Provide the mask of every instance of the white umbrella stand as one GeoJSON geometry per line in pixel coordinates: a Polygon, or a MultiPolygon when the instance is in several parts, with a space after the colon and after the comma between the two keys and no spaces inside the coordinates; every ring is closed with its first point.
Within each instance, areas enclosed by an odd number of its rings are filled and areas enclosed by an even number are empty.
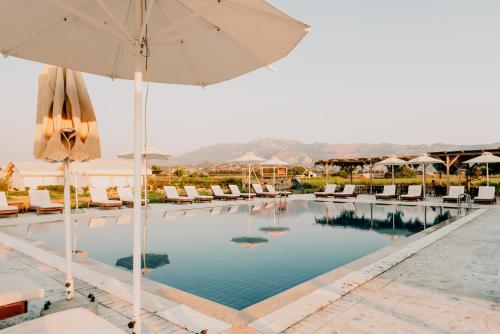
{"type": "Polygon", "coordinates": [[[422,178],[423,198],[427,197],[426,196],[426,188],[425,177],[426,167],[431,164],[439,163],[444,164],[442,160],[435,158],[432,157],[427,154],[422,154],[417,157],[408,161],[408,164],[417,164],[422,166],[422,178]]]}
{"type": "Polygon", "coordinates": [[[377,163],[376,164],[378,165],[391,166],[392,183],[394,186],[395,182],[394,171],[394,166],[397,165],[404,165],[408,163],[404,160],[400,159],[395,156],[392,156],[388,158],[377,163]]]}
{"type": "Polygon", "coordinates": [[[486,170],[487,186],[489,186],[489,164],[498,163],[500,163],[500,157],[496,156],[489,152],[485,152],[478,157],[468,160],[463,163],[466,164],[466,163],[471,165],[476,164],[485,164],[486,166],[486,170]]]}

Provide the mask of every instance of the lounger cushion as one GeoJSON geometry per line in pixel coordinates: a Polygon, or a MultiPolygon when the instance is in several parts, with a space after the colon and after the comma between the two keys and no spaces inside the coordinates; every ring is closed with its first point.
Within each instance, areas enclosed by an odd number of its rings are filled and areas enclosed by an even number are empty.
{"type": "Polygon", "coordinates": [[[18,211],[18,207],[14,206],[0,206],[0,214],[3,211],[10,211],[8,212],[14,211],[18,211]]]}
{"type": "Polygon", "coordinates": [[[29,279],[23,276],[16,274],[0,274],[0,305],[4,306],[13,303],[35,299],[39,299],[44,297],[44,289],[39,286],[29,279]]]}
{"type": "Polygon", "coordinates": [[[3,330],[2,334],[29,334],[33,333],[42,334],[82,334],[95,333],[118,334],[125,334],[125,332],[104,319],[83,308],[77,308],[55,313],[32,320],[21,323],[3,330]]]}

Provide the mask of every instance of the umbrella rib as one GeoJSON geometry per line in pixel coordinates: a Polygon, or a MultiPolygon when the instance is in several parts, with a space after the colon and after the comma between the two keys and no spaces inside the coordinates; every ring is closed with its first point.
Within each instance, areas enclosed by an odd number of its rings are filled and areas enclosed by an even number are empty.
{"type": "Polygon", "coordinates": [[[96,2],[104,11],[113,21],[115,24],[127,38],[129,40],[128,41],[132,42],[134,40],[132,36],[130,34],[127,29],[118,19],[112,12],[109,8],[109,7],[105,5],[102,1],[103,0],[96,0],[96,2]]]}
{"type": "MultiPolygon", "coordinates": [[[[116,73],[118,69],[119,63],[120,63],[123,52],[123,43],[124,42],[120,41],[115,60],[111,77],[114,80],[116,77],[116,73]]],[[[129,3],[129,7],[127,11],[126,21],[126,25],[128,26],[130,22],[131,15],[133,7],[133,3],[131,0],[129,3]]]]}
{"type": "Polygon", "coordinates": [[[150,1],[146,10],[146,14],[144,20],[144,21],[142,24],[139,40],[142,41],[146,33],[146,28],[151,12],[153,4],[156,1],[154,0],[150,0],[150,1]]]}

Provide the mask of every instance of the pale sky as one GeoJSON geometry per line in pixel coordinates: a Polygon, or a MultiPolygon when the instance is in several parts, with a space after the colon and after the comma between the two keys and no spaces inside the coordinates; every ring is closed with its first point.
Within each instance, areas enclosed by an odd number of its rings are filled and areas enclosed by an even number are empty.
{"type": "MultiPolygon", "coordinates": [[[[263,69],[225,83],[204,88],[151,84],[148,107],[149,143],[157,148],[176,154],[218,142],[243,142],[261,138],[284,138],[307,142],[351,143],[356,142],[414,144],[426,144],[437,142],[464,144],[492,143],[500,140],[500,2],[496,0],[363,0],[273,0],[275,5],[312,26],[312,31],[288,57],[275,64],[276,72],[263,69]]],[[[31,159],[39,64],[13,58],[0,58],[0,162],[31,159]]],[[[132,82],[85,75],[99,123],[104,157],[111,158],[132,148],[132,82]]]]}

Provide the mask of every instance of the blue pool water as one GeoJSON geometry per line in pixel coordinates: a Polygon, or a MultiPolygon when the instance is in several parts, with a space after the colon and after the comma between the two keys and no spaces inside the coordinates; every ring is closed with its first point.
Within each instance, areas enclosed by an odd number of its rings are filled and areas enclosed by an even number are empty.
{"type": "MultiPolygon", "coordinates": [[[[161,262],[159,268],[151,269],[146,274],[148,278],[231,307],[240,310],[366,255],[403,238],[456,215],[456,210],[437,207],[422,207],[342,203],[329,203],[297,200],[284,203],[257,204],[161,213],[150,213],[148,217],[146,247],[148,253],[168,256],[168,260],[161,262]]],[[[132,220],[130,216],[78,220],[75,224],[77,249],[88,251],[90,257],[113,266],[121,259],[131,256],[132,244],[132,220]]],[[[27,233],[32,237],[63,249],[63,226],[59,223],[47,223],[15,228],[20,232],[27,233]]]]}

